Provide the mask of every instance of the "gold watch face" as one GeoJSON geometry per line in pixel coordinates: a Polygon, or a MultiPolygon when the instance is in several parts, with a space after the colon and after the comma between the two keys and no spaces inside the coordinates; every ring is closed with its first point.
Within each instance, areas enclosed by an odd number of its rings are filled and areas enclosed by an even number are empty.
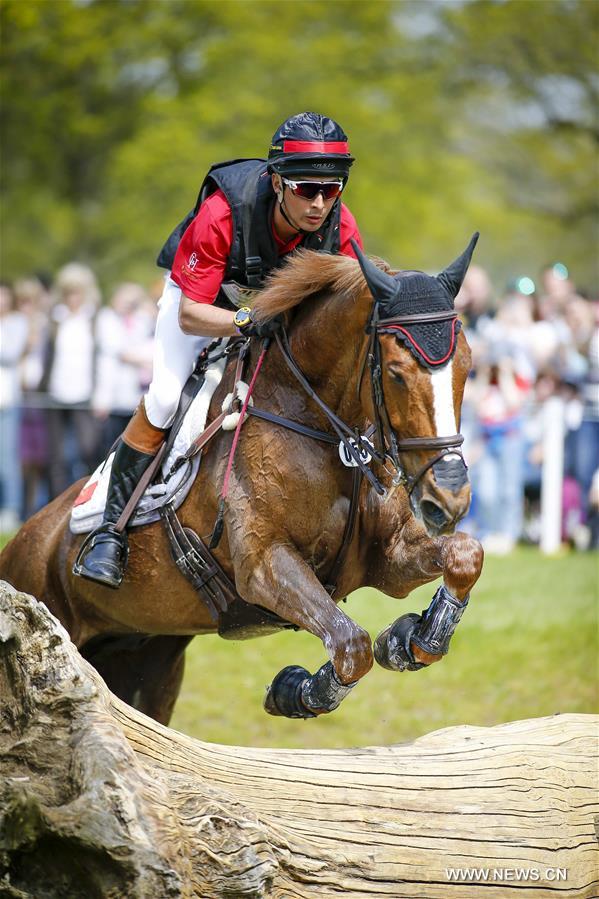
{"type": "Polygon", "coordinates": [[[234,316],[234,322],[237,327],[242,328],[249,323],[250,319],[250,311],[249,307],[242,307],[237,310],[234,316]]]}

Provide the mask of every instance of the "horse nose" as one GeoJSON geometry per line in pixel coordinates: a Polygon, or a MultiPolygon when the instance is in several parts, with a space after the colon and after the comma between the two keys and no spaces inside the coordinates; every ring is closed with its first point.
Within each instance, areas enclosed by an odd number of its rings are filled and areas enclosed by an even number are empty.
{"type": "Polygon", "coordinates": [[[456,524],[467,513],[470,502],[470,488],[466,466],[461,457],[441,459],[431,467],[431,471],[424,477],[419,497],[420,503],[420,513],[429,535],[452,532],[456,524]]]}
{"type": "Polygon", "coordinates": [[[429,532],[434,533],[439,532],[443,526],[447,524],[447,516],[445,510],[435,502],[428,500],[422,500],[420,507],[423,520],[429,532]]]}
{"type": "Polygon", "coordinates": [[[468,482],[468,478],[466,465],[461,457],[444,457],[432,466],[435,482],[442,489],[448,490],[456,495],[468,482]]]}

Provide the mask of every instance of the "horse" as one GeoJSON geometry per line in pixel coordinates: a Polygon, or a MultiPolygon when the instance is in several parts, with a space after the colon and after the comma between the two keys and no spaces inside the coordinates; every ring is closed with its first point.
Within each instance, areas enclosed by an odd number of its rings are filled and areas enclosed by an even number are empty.
{"type": "MultiPolygon", "coordinates": [[[[253,306],[256,318],[282,317],[286,325],[269,347],[250,340],[247,357],[256,377],[251,401],[266,415],[251,414],[243,422],[224,509],[222,540],[212,553],[241,596],[235,628],[229,634],[188,581],[174,568],[166,534],[160,522],[131,530],[129,569],[118,592],[74,576],[71,570],[82,539],[69,530],[70,511],[83,482],[75,484],[26,522],[0,555],[0,577],[43,600],[116,695],[163,723],[169,722],[182,680],[185,650],[192,636],[217,632],[238,637],[266,635],[283,626],[307,631],[321,639],[329,660],[314,674],[292,664],[275,675],[263,704],[269,714],[308,718],[333,711],[376,662],[392,671],[418,670],[442,659],[482,569],[483,553],[478,541],[454,529],[469,507],[470,489],[458,433],[460,408],[472,357],[453,306],[476,243],[476,234],[465,251],[436,278],[417,272],[392,272],[384,262],[375,263],[356,249],[359,259],[300,251],[272,275],[253,306]],[[368,633],[338,607],[339,601],[361,586],[373,586],[398,599],[442,575],[443,581],[425,614],[404,613],[372,642],[368,633]],[[335,585],[325,589],[335,566],[335,585]]],[[[195,483],[178,513],[184,525],[203,535],[210,534],[219,510],[219,493],[231,451],[231,432],[219,431],[206,448],[195,483]]],[[[211,402],[209,420],[214,419],[231,387],[235,359],[231,359],[211,402]]]]}

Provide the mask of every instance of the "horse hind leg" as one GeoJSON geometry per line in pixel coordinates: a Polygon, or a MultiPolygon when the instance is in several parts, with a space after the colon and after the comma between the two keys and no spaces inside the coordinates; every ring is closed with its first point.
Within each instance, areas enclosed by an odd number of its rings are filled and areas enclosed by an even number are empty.
{"type": "Polygon", "coordinates": [[[91,640],[81,648],[80,652],[100,674],[109,688],[118,698],[162,724],[168,725],[180,690],[184,669],[185,651],[192,637],[186,636],[103,635],[91,640]]]}
{"type": "Polygon", "coordinates": [[[374,644],[374,653],[377,663],[386,669],[395,671],[418,670],[442,659],[448,652],[451,639],[468,603],[470,591],[478,579],[482,570],[483,552],[480,542],[462,532],[442,539],[443,583],[435,594],[428,608],[420,615],[409,613],[400,617],[377,637],[374,644]]]}

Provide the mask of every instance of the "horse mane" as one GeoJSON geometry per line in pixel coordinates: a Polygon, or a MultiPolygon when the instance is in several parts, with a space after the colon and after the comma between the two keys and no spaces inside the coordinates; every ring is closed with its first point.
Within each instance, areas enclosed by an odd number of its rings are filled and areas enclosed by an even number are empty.
{"type": "MultiPolygon", "coordinates": [[[[354,299],[367,287],[357,259],[343,255],[330,255],[300,248],[291,255],[283,267],[274,271],[267,280],[265,286],[258,295],[253,305],[253,311],[258,322],[268,320],[280,313],[290,310],[309,297],[327,290],[345,296],[349,301],[354,299]]],[[[375,260],[383,268],[388,271],[389,267],[383,261],[375,260]]]]}

